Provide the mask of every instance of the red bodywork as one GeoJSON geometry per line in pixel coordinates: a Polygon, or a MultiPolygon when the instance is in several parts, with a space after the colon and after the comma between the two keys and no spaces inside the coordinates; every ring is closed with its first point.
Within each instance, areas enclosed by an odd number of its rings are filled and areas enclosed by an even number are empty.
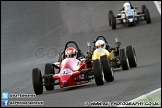
{"type": "Polygon", "coordinates": [[[82,61],[84,62],[77,60],[79,59],[71,58],[67,58],[65,59],[64,59],[61,63],[59,67],[60,67],[59,70],[60,70],[58,74],[53,75],[53,77],[56,81],[57,78],[59,80],[59,84],[61,88],[64,87],[68,86],[72,86],[80,84],[83,84],[87,82],[83,81],[76,81],[79,80],[84,79],[84,77],[80,72],[81,70],[86,69],[87,69],[87,66],[85,61],[82,61]]]}

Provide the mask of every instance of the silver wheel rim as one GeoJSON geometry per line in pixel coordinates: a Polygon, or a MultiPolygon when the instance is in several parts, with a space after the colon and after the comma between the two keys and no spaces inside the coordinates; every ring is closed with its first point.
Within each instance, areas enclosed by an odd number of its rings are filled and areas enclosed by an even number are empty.
{"type": "Polygon", "coordinates": [[[126,60],[128,68],[129,66],[130,68],[128,58],[126,60]]]}
{"type": "Polygon", "coordinates": [[[111,67],[111,72],[113,77],[114,75],[114,73],[111,67]]]}
{"type": "Polygon", "coordinates": [[[105,81],[104,74],[102,70],[102,77],[103,81],[105,81]]]}

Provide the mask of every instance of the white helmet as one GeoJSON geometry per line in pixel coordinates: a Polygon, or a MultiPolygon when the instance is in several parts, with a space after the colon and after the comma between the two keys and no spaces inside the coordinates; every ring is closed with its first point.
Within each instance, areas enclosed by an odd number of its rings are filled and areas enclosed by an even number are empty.
{"type": "Polygon", "coordinates": [[[100,47],[101,45],[102,48],[106,48],[105,42],[102,40],[97,40],[95,44],[96,47],[100,47]]]}
{"type": "Polygon", "coordinates": [[[130,3],[126,2],[126,4],[125,2],[123,6],[125,10],[130,10],[131,8],[130,3]]]}

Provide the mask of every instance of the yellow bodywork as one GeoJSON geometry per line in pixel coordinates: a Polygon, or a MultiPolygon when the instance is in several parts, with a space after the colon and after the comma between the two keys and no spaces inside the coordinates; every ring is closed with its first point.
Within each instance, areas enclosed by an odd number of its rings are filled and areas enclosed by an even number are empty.
{"type": "Polygon", "coordinates": [[[99,59],[100,59],[100,56],[107,55],[111,61],[112,57],[112,52],[114,51],[110,52],[103,48],[99,48],[95,50],[92,55],[92,60],[99,59]]]}

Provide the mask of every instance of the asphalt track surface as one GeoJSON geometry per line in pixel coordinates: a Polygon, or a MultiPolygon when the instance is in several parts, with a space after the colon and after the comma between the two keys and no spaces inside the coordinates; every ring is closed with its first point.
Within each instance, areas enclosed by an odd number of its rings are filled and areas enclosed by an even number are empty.
{"type": "Polygon", "coordinates": [[[114,14],[118,14],[119,13],[118,9],[122,8],[123,1],[72,1],[30,1],[2,1],[1,4],[1,92],[17,93],[34,93],[32,82],[32,69],[37,67],[41,69],[42,73],[44,72],[44,67],[46,63],[51,63],[57,61],[57,53],[62,51],[66,42],[70,40],[76,41],[82,50],[86,53],[86,42],[90,40],[91,44],[97,36],[102,35],[106,37],[111,45],[111,46],[115,46],[115,36],[121,41],[121,48],[124,48],[129,45],[133,45],[135,49],[137,57],[137,67],[124,71],[120,69],[114,71],[114,81],[106,83],[102,86],[97,86],[94,80],[91,82],[84,85],[60,89],[59,86],[55,86],[55,90],[46,92],[45,88],[43,95],[37,95],[36,98],[11,98],[8,100],[26,101],[24,100],[37,101],[45,101],[43,106],[52,107],[67,106],[71,107],[84,106],[84,102],[103,101],[101,102],[112,101],[129,101],[144,94],[161,87],[161,16],[158,12],[153,1],[132,1],[132,6],[137,6],[141,12],[141,5],[145,4],[149,10],[151,18],[151,24],[146,24],[145,20],[133,27],[128,27],[121,25],[117,25],[117,29],[112,30],[108,23],[108,10],[113,10],[114,14]]]}

